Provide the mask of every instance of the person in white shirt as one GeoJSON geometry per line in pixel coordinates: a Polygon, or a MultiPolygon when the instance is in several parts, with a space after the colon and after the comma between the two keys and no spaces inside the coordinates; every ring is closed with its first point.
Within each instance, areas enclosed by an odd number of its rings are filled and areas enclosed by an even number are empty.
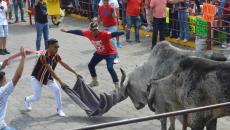
{"type": "Polygon", "coordinates": [[[24,66],[26,55],[24,50],[22,46],[21,51],[21,55],[22,57],[19,65],[16,71],[12,80],[8,82],[6,81],[5,72],[1,71],[0,72],[0,130],[15,130],[17,129],[13,128],[8,127],[6,123],[5,122],[6,111],[7,109],[8,99],[9,95],[13,92],[15,87],[21,76],[24,68],[24,66]]]}
{"type": "Polygon", "coordinates": [[[6,15],[7,13],[7,3],[5,1],[1,0],[0,1],[0,55],[4,55],[9,54],[9,53],[6,48],[6,41],[8,34],[8,24],[6,15]]]}

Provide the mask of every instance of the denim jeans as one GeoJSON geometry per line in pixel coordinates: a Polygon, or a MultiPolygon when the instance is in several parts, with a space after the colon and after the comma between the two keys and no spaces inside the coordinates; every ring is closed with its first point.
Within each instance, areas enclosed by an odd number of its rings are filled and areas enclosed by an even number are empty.
{"type": "Polygon", "coordinates": [[[178,18],[180,26],[180,29],[179,36],[181,40],[186,39],[188,40],[189,36],[188,35],[188,22],[187,24],[188,18],[188,13],[185,11],[179,11],[178,14],[178,18]]]}
{"type": "Polygon", "coordinates": [[[170,21],[171,36],[174,38],[178,38],[179,36],[179,22],[177,21],[178,19],[178,11],[176,11],[170,14],[170,19],[174,19],[170,21]]]}
{"type": "Polygon", "coordinates": [[[98,15],[98,8],[100,0],[92,0],[91,3],[92,1],[92,5],[93,17],[97,17],[98,15]]]}
{"type": "Polygon", "coordinates": [[[17,130],[15,128],[11,128],[7,126],[1,129],[0,130],[17,130]]]}
{"type": "Polygon", "coordinates": [[[141,21],[140,16],[127,16],[126,19],[127,19],[126,34],[126,40],[130,40],[130,30],[132,26],[133,25],[134,25],[135,33],[135,38],[136,42],[138,40],[140,40],[139,32],[140,24],[141,26],[141,21]]]}
{"type": "Polygon", "coordinates": [[[166,18],[153,18],[153,22],[152,27],[153,25],[152,41],[152,49],[156,44],[157,43],[158,31],[160,34],[160,41],[166,40],[165,39],[165,32],[166,22],[166,18]]]}
{"type": "Polygon", "coordinates": [[[40,50],[41,42],[42,32],[43,34],[45,46],[45,49],[48,49],[48,45],[47,41],[48,43],[49,31],[49,27],[48,23],[44,23],[44,24],[36,22],[36,30],[37,34],[36,45],[36,49],[39,50],[40,50]]]}
{"type": "Polygon", "coordinates": [[[94,55],[91,60],[89,64],[88,65],[89,70],[92,77],[97,77],[96,70],[95,68],[97,64],[103,60],[104,59],[106,60],[107,68],[112,78],[113,82],[117,82],[119,81],[116,73],[113,67],[114,63],[114,59],[116,58],[116,54],[114,55],[102,55],[95,53],[94,54],[94,55]]]}
{"type": "Polygon", "coordinates": [[[225,25],[226,27],[227,25],[226,29],[226,33],[228,33],[227,36],[227,43],[230,43],[230,16],[225,16],[224,19],[225,23],[224,21],[225,25]]]}
{"type": "Polygon", "coordinates": [[[25,19],[24,18],[24,14],[23,5],[23,0],[13,0],[14,6],[14,11],[16,20],[18,20],[18,7],[20,10],[21,16],[21,20],[25,19]]]}

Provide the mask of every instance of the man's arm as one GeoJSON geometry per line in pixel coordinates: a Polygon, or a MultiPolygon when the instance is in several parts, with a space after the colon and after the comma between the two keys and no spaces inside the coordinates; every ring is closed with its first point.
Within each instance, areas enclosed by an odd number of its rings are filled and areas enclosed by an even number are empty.
{"type": "Polygon", "coordinates": [[[83,34],[82,30],[68,30],[68,31],[64,29],[61,29],[62,32],[70,33],[73,34],[83,36],[83,34]]]}
{"type": "Polygon", "coordinates": [[[64,68],[73,73],[77,76],[78,76],[77,72],[73,70],[70,66],[61,60],[61,61],[58,62],[64,67],[64,68]]]}
{"type": "Polygon", "coordinates": [[[124,35],[124,32],[114,32],[112,33],[111,34],[112,39],[113,38],[121,35],[124,35]]]}
{"type": "Polygon", "coordinates": [[[46,68],[53,78],[59,82],[62,87],[64,84],[62,81],[56,74],[52,68],[49,64],[45,64],[45,66],[46,68]]]}
{"type": "Polygon", "coordinates": [[[20,51],[21,49],[21,55],[22,57],[19,65],[16,71],[12,80],[13,84],[13,86],[17,86],[16,85],[18,82],[22,74],[24,67],[24,66],[26,55],[23,47],[21,47],[20,51]]]}

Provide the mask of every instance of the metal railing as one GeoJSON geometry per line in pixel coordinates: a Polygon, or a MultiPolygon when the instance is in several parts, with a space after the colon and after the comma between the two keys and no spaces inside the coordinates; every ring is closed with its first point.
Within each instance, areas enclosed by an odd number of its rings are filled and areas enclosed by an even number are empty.
{"type": "Polygon", "coordinates": [[[177,111],[165,113],[154,115],[142,117],[136,118],[134,118],[122,120],[111,122],[99,124],[88,126],[80,128],[72,129],[75,130],[88,130],[101,129],[105,128],[118,126],[122,125],[126,125],[129,124],[142,122],[147,121],[154,120],[158,119],[165,118],[173,116],[183,115],[183,123],[182,130],[187,130],[187,117],[189,113],[199,112],[202,111],[211,110],[215,109],[229,106],[230,108],[230,102],[227,102],[225,103],[216,104],[212,105],[206,106],[194,108],[188,109],[177,111]]]}

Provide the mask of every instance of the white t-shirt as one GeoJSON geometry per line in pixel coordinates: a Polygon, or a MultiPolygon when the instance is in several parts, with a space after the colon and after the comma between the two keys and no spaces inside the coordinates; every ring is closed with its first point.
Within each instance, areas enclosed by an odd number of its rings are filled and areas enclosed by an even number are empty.
{"type": "MultiPolygon", "coordinates": [[[[117,8],[119,8],[119,5],[118,0],[109,0],[109,5],[112,5],[112,7],[117,8]]],[[[99,5],[100,6],[104,5],[103,4],[103,0],[100,0],[99,5]]]]}
{"type": "Polygon", "coordinates": [[[14,88],[13,82],[11,81],[9,82],[4,86],[0,87],[0,129],[1,129],[7,126],[4,119],[5,119],[6,112],[7,108],[8,100],[9,95],[13,92],[14,88]]]}
{"type": "Polygon", "coordinates": [[[3,9],[0,9],[0,25],[8,25],[7,18],[6,19],[7,7],[7,3],[4,1],[3,0],[0,4],[0,7],[3,6],[3,9]]]}

